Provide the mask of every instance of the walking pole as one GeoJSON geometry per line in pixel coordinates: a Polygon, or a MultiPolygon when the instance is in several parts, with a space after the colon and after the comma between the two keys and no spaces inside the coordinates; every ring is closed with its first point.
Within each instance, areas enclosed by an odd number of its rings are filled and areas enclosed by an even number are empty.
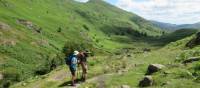
{"type": "Polygon", "coordinates": [[[77,81],[79,81],[79,74],[80,76],[79,71],[79,64],[77,67],[77,81]]]}

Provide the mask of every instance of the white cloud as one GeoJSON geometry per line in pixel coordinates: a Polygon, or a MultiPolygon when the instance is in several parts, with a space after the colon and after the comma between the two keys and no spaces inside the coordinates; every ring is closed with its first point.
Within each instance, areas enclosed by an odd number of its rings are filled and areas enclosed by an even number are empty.
{"type": "Polygon", "coordinates": [[[88,2],[90,0],[76,0],[74,1],[83,2],[88,2]]]}
{"type": "Polygon", "coordinates": [[[156,20],[164,22],[174,23],[178,24],[191,23],[200,22],[200,4],[199,6],[200,0],[118,0],[116,4],[119,7],[125,10],[127,10],[135,13],[145,18],[152,20],[156,20]]]}

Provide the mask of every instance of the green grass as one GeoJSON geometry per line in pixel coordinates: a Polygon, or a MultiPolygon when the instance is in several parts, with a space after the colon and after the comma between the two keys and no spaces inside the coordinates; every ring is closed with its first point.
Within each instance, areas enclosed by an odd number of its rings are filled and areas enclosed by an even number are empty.
{"type": "MultiPolygon", "coordinates": [[[[0,21],[8,25],[9,25],[9,29],[0,29],[0,67],[0,71],[5,75],[4,82],[11,83],[11,85],[18,82],[26,80],[28,78],[46,74],[52,70],[51,65],[56,63],[56,66],[63,65],[64,63],[64,56],[62,52],[64,46],[72,44],[76,42],[87,45],[88,46],[83,47],[89,49],[97,55],[101,55],[105,56],[120,52],[123,52],[123,48],[135,48],[135,52],[140,51],[144,48],[150,48],[153,50],[157,49],[170,42],[178,40],[191,35],[197,31],[190,30],[188,33],[188,30],[178,31],[170,34],[163,37],[157,38],[167,32],[159,29],[160,28],[155,27],[148,21],[140,17],[135,14],[127,12],[108,4],[103,1],[99,0],[92,0],[87,3],[79,3],[72,0],[0,0],[0,21]],[[20,19],[32,22],[33,27],[28,27],[18,22],[19,18],[20,19]]],[[[143,63],[144,59],[146,64],[155,62],[160,63],[165,63],[170,57],[170,61],[174,58],[174,52],[165,55],[165,53],[157,54],[159,52],[153,52],[148,54],[148,56],[142,55],[144,54],[135,55],[135,58],[141,58],[136,62],[133,63],[143,63]],[[158,61],[162,57],[164,59],[158,61]]],[[[121,64],[118,66],[110,66],[114,68],[108,69],[102,69],[103,63],[110,63],[103,59],[101,64],[99,61],[89,62],[96,65],[92,67],[91,72],[95,71],[97,73],[89,73],[90,77],[109,71],[107,70],[114,71],[124,65],[119,60],[115,60],[115,57],[107,57],[113,59],[112,65],[121,64]]],[[[54,84],[50,82],[46,84],[54,84]]],[[[163,50],[163,52],[169,52],[164,50],[163,50]]]]}
{"type": "Polygon", "coordinates": [[[57,1],[53,0],[2,0],[0,2],[0,21],[10,26],[10,30],[5,29],[1,30],[0,47],[1,56],[5,64],[1,64],[0,68],[3,68],[3,72],[5,75],[9,72],[10,68],[16,71],[16,73],[10,73],[14,75],[20,75],[16,78],[10,77],[4,79],[6,80],[10,80],[14,82],[22,81],[29,77],[37,75],[38,70],[46,73],[50,71],[51,62],[55,61],[56,65],[64,64],[62,58],[64,58],[61,51],[65,44],[66,43],[75,41],[81,43],[90,44],[92,45],[86,48],[90,48],[98,54],[105,51],[114,52],[118,49],[125,47],[130,47],[132,43],[128,44],[118,39],[121,38],[127,38],[128,41],[132,40],[132,36],[140,36],[142,32],[149,36],[156,36],[160,35],[164,32],[153,26],[149,22],[134,14],[124,11],[106,3],[102,1],[97,0],[93,0],[85,4],[76,2],[72,0],[61,0],[57,1]],[[34,27],[28,27],[18,22],[19,19],[30,21],[34,27]],[[6,41],[15,43],[14,45],[6,44],[1,44],[6,41]],[[120,31],[124,33],[124,35],[119,35],[120,31]],[[140,19],[144,24],[138,23],[140,19]],[[40,29],[40,33],[36,32],[40,29]],[[130,33],[126,32],[128,31],[133,31],[130,33]],[[108,37],[110,36],[117,36],[115,37],[108,37]]]}
{"type": "MultiPolygon", "coordinates": [[[[144,76],[146,72],[148,65],[156,63],[165,65],[167,67],[161,71],[154,74],[153,75],[154,83],[152,87],[170,87],[174,88],[181,87],[187,87],[194,88],[197,86],[199,86],[198,79],[199,76],[194,76],[193,73],[198,73],[198,71],[199,65],[195,63],[187,66],[181,65],[180,62],[177,62],[177,58],[182,58],[181,55],[182,54],[187,51],[189,52],[193,50],[198,50],[198,47],[195,48],[191,50],[184,47],[184,46],[189,39],[188,40],[187,38],[176,42],[183,42],[178,46],[174,46],[173,43],[163,48],[159,49],[154,49],[150,52],[144,53],[134,54],[134,52],[141,51],[142,51],[142,48],[146,47],[151,47],[149,46],[140,46],[141,48],[136,50],[132,50],[128,52],[133,56],[131,57],[125,57],[125,59],[121,59],[121,56],[125,55],[126,56],[126,54],[117,55],[109,56],[103,56],[105,57],[99,56],[91,57],[89,60],[89,70],[88,72],[89,78],[92,78],[99,75],[113,73],[113,75],[109,76],[105,82],[105,87],[108,88],[119,87],[122,85],[128,85],[132,87],[138,87],[139,80],[141,80],[144,76]],[[124,67],[129,68],[128,72],[126,72],[122,74],[119,74],[116,72],[124,67]],[[195,67],[198,70],[194,70],[195,67]],[[178,47],[181,46],[183,47],[178,47]],[[184,51],[182,50],[185,49],[184,51]]],[[[37,81],[41,81],[40,85],[45,88],[50,84],[54,87],[56,88],[60,84],[61,84],[67,80],[69,80],[69,76],[68,79],[58,82],[47,82],[43,80],[36,80],[27,84],[24,88],[29,88],[33,86],[37,81]]],[[[92,83],[87,83],[81,84],[80,88],[81,87],[86,87],[90,88],[97,87],[98,83],[94,82],[90,82],[92,83]]],[[[17,88],[23,86],[20,83],[12,87],[17,88]]],[[[49,78],[56,73],[52,72],[46,76],[49,78]]],[[[191,55],[187,57],[193,57],[191,56],[195,54],[189,54],[187,55],[191,55]]],[[[152,45],[151,48],[155,48],[152,45]]],[[[67,68],[63,68],[61,69],[65,69],[67,68]]]]}
{"type": "MultiPolygon", "coordinates": [[[[199,62],[194,62],[190,64],[186,65],[181,64],[182,61],[191,57],[199,56],[199,47],[194,47],[196,48],[190,49],[186,48],[185,45],[190,39],[191,41],[191,37],[189,37],[182,40],[172,43],[161,49],[153,50],[154,51],[148,53],[134,54],[129,59],[127,62],[129,62],[129,65],[134,64],[136,64],[136,67],[132,67],[129,71],[121,75],[122,74],[117,74],[117,73],[111,76],[106,80],[105,81],[105,87],[108,88],[114,88],[119,87],[122,85],[128,85],[131,87],[138,87],[139,82],[144,76],[147,70],[148,65],[157,63],[158,64],[162,64],[166,66],[164,69],[152,75],[154,80],[154,82],[152,88],[179,88],[183,87],[190,88],[195,88],[200,85],[199,84],[199,62]],[[175,46],[174,43],[179,43],[179,44],[175,46]]],[[[86,83],[86,84],[82,86],[89,86],[93,85],[93,87],[99,83],[86,83]]]]}

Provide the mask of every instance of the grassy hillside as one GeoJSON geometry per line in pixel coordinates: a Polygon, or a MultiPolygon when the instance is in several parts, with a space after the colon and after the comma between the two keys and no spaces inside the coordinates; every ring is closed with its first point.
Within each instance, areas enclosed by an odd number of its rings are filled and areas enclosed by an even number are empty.
{"type": "MultiPolygon", "coordinates": [[[[150,22],[132,13],[127,12],[108,4],[101,0],[91,0],[86,3],[75,2],[74,0],[0,0],[0,72],[0,76],[3,75],[3,80],[0,79],[0,83],[7,87],[11,85],[15,88],[32,88],[36,85],[43,88],[51,86],[53,88],[57,87],[70,78],[65,76],[66,72],[66,66],[63,66],[64,62],[64,55],[62,51],[71,47],[74,47],[78,49],[88,49],[93,52],[95,56],[90,58],[89,65],[90,66],[89,73],[90,78],[101,74],[121,71],[122,68],[126,68],[129,70],[135,68],[134,70],[129,71],[122,76],[117,74],[108,77],[106,87],[114,87],[119,86],[122,84],[128,84],[132,87],[136,87],[139,79],[142,78],[148,65],[152,63],[160,63],[165,65],[169,63],[179,64],[174,62],[179,53],[182,58],[182,49],[185,49],[183,45],[193,37],[189,37],[198,31],[196,30],[178,30],[172,33],[168,33],[155,26],[150,22]],[[147,53],[143,51],[145,48],[153,50],[151,52],[147,53]],[[62,66],[54,70],[54,69],[60,65],[62,66]],[[158,49],[165,45],[166,47],[158,49]],[[169,42],[174,42],[168,45],[169,42]],[[16,86],[12,84],[17,83],[16,86]],[[186,37],[189,38],[182,39],[186,37]]],[[[177,85],[182,81],[177,78],[172,86],[177,85]]],[[[154,86],[159,86],[162,84],[158,81],[154,86]]],[[[92,85],[92,88],[94,87],[93,83],[86,84],[82,85],[92,85]]],[[[161,75],[154,75],[159,78],[161,75]]],[[[198,50],[198,47],[193,49],[198,50]]],[[[175,72],[174,72],[174,74],[180,74],[175,72]]],[[[193,80],[189,80],[190,84],[191,82],[193,80]]]]}
{"type": "Polygon", "coordinates": [[[162,42],[164,44],[168,44],[172,42],[177,42],[175,41],[183,39],[189,36],[191,36],[199,31],[198,29],[180,29],[178,30],[177,30],[168,34],[164,35],[160,38],[159,39],[158,41],[162,42]]]}
{"type": "MultiPolygon", "coordinates": [[[[185,64],[182,62],[190,58],[199,57],[200,54],[199,49],[199,45],[197,45],[193,48],[192,49],[187,47],[186,46],[187,43],[197,37],[196,35],[192,35],[192,36],[184,38],[174,42],[170,43],[161,49],[153,50],[151,52],[139,53],[130,53],[131,57],[126,56],[127,60],[127,64],[124,72],[123,73],[119,73],[119,71],[114,72],[112,75],[104,77],[100,77],[96,80],[98,81],[98,79],[100,83],[96,82],[84,83],[80,88],[88,87],[91,88],[95,87],[99,87],[99,85],[102,85],[107,88],[117,88],[122,86],[123,85],[127,85],[132,88],[139,87],[138,85],[145,75],[147,71],[149,64],[161,64],[165,66],[165,68],[151,75],[153,79],[153,84],[149,87],[156,88],[183,88],[181,87],[188,88],[195,88],[200,85],[199,84],[199,79],[200,73],[199,75],[200,68],[199,61],[196,61],[185,64]],[[135,66],[130,66],[133,65],[135,66]]],[[[177,33],[177,37],[179,35],[180,37],[179,33],[177,33]]],[[[124,59],[121,61],[125,61],[124,59]]]]}
{"type": "Polygon", "coordinates": [[[152,24],[144,19],[134,14],[132,14],[110,5],[100,0],[92,0],[87,3],[82,3],[76,2],[72,0],[0,0],[0,55],[0,73],[3,74],[4,78],[3,82],[0,82],[7,86],[14,82],[18,82],[26,79],[32,76],[41,75],[46,74],[56,66],[60,65],[64,63],[62,51],[64,46],[74,42],[78,43],[82,45],[86,45],[85,48],[88,48],[97,53],[101,51],[101,55],[105,51],[113,52],[119,49],[126,47],[133,47],[133,43],[135,47],[142,44],[148,45],[145,43],[134,41],[136,39],[140,40],[140,37],[155,36],[159,36],[165,33],[158,28],[151,25],[152,24]]]}
{"type": "MultiPolygon", "coordinates": [[[[86,87],[91,88],[117,88],[123,85],[127,85],[133,88],[138,87],[139,81],[145,76],[149,64],[161,64],[165,66],[165,68],[151,75],[153,79],[153,85],[150,87],[163,88],[161,87],[168,88],[178,88],[182,87],[191,88],[196,88],[199,84],[199,61],[187,64],[187,65],[181,63],[185,60],[192,57],[199,57],[199,47],[198,45],[191,49],[185,46],[190,41],[197,37],[193,35],[171,43],[162,48],[158,49],[152,49],[151,51],[145,52],[142,50],[132,50],[130,49],[128,53],[124,52],[123,54],[117,55],[109,55],[89,57],[89,68],[90,68],[88,72],[89,78],[86,82],[81,84],[77,87],[84,88],[86,87]]],[[[37,87],[48,88],[63,88],[68,87],[68,83],[70,79],[70,74],[67,70],[65,65],[58,68],[49,74],[37,77],[32,77],[25,81],[18,83],[10,88],[34,88],[37,84],[37,87]]],[[[179,33],[177,36],[179,36],[183,34],[179,33]]]]}

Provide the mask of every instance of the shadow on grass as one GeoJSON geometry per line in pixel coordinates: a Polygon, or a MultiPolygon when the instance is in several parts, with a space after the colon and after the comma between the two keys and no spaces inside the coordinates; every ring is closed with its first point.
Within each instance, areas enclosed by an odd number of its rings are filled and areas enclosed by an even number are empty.
{"type": "Polygon", "coordinates": [[[71,83],[73,82],[70,81],[66,81],[68,82],[65,82],[58,86],[59,87],[72,86],[71,83]]]}
{"type": "MultiPolygon", "coordinates": [[[[72,86],[71,83],[73,82],[69,81],[66,81],[68,82],[65,82],[59,85],[58,87],[61,87],[72,86]]],[[[76,82],[76,84],[79,84],[83,81],[81,79],[77,79],[76,82]]]]}

